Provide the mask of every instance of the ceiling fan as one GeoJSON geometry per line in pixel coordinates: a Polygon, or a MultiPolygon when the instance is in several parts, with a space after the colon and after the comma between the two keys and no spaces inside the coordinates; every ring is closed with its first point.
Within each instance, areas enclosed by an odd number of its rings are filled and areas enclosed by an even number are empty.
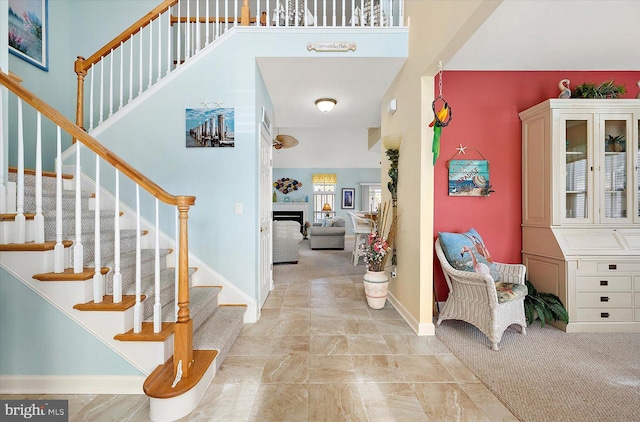
{"type": "Polygon", "coordinates": [[[283,149],[291,148],[298,145],[299,141],[292,136],[288,135],[283,135],[279,134],[281,135],[277,135],[273,141],[273,147],[278,150],[283,149]]]}

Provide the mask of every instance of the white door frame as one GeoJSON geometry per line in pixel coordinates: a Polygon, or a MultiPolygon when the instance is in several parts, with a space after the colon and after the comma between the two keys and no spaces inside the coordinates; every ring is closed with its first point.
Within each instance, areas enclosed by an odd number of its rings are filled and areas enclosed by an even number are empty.
{"type": "Polygon", "coordinates": [[[274,288],[273,277],[272,250],[272,143],[270,139],[270,135],[265,129],[262,124],[259,124],[260,143],[259,170],[259,241],[258,296],[258,313],[259,315],[269,292],[274,288]]]}

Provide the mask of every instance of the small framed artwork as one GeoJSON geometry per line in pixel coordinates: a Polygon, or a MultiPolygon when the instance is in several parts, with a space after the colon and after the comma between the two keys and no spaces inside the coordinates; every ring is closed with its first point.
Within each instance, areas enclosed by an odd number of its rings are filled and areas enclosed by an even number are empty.
{"type": "Polygon", "coordinates": [[[341,208],[344,209],[354,209],[355,207],[354,194],[355,196],[355,189],[351,188],[343,188],[342,191],[342,204],[341,208]]]}
{"type": "Polygon", "coordinates": [[[262,107],[262,124],[268,133],[270,136],[271,134],[271,124],[270,119],[266,111],[265,107],[262,107]]]}
{"type": "Polygon", "coordinates": [[[9,52],[22,59],[48,72],[48,29],[47,0],[8,0],[8,38],[9,52]]]}
{"type": "Polygon", "coordinates": [[[186,147],[235,147],[234,124],[234,108],[226,108],[204,109],[186,109],[186,147]]]}
{"type": "Polygon", "coordinates": [[[489,162],[486,160],[450,160],[448,163],[449,171],[448,196],[489,196],[491,190],[491,186],[489,180],[489,162]]]}

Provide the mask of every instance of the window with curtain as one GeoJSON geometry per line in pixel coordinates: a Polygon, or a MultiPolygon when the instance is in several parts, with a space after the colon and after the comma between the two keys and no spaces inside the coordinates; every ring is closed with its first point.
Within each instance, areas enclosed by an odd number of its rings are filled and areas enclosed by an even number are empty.
{"type": "Polygon", "coordinates": [[[321,222],[327,215],[331,217],[335,216],[335,189],[336,191],[337,178],[335,174],[313,174],[312,181],[314,194],[313,195],[313,218],[314,222],[321,222]]]}

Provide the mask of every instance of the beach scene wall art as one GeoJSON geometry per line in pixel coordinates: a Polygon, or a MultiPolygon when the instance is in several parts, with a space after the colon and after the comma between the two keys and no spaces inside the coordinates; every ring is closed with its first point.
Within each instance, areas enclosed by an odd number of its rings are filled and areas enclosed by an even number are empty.
{"type": "Polygon", "coordinates": [[[449,196],[489,196],[491,186],[489,182],[489,162],[486,160],[451,160],[448,162],[449,170],[449,177],[448,192],[449,196]]]}

